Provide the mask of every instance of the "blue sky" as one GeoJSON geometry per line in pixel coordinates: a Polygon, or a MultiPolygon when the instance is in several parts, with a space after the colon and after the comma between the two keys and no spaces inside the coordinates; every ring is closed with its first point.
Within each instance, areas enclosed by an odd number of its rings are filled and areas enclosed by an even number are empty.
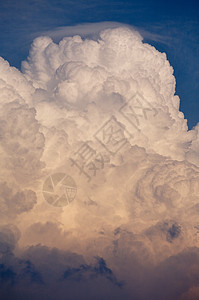
{"type": "Polygon", "coordinates": [[[0,9],[0,56],[9,61],[11,65],[20,68],[22,60],[26,58],[33,38],[44,31],[53,30],[57,27],[64,26],[72,26],[80,23],[112,21],[124,23],[136,26],[138,29],[153,33],[145,37],[145,41],[153,45],[160,51],[166,53],[171,64],[174,68],[174,73],[177,81],[176,92],[180,97],[181,101],[181,109],[184,113],[190,129],[199,121],[199,33],[199,4],[198,0],[183,1],[130,0],[115,0],[103,1],[95,0],[89,1],[77,0],[9,0],[7,1],[1,0],[0,9]]]}

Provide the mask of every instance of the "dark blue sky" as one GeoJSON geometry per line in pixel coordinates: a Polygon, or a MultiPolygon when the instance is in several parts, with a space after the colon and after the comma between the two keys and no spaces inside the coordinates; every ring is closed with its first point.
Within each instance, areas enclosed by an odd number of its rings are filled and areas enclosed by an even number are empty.
{"type": "Polygon", "coordinates": [[[0,55],[13,65],[20,69],[21,63],[27,56],[33,37],[43,31],[52,30],[60,26],[74,25],[81,23],[109,21],[126,23],[162,36],[161,40],[146,39],[146,41],[155,46],[158,50],[166,53],[170,62],[174,69],[177,82],[176,93],[180,96],[181,102],[181,109],[184,113],[188,121],[189,128],[193,127],[199,120],[199,13],[199,0],[180,1],[172,0],[163,1],[151,0],[89,0],[90,1],[79,0],[0,0],[0,55]]]}

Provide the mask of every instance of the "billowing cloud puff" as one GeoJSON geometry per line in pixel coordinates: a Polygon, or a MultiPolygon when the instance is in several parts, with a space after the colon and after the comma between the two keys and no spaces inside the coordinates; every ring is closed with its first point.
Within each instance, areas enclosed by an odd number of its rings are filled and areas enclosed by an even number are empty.
{"type": "Polygon", "coordinates": [[[0,279],[3,295],[9,299],[39,299],[56,299],[96,299],[196,299],[198,295],[198,265],[199,218],[199,146],[198,125],[189,132],[183,113],[179,111],[179,98],[175,93],[175,78],[165,53],[160,53],[153,47],[143,42],[139,33],[129,28],[119,27],[101,31],[98,38],[65,37],[57,44],[45,35],[34,40],[27,61],[22,63],[22,72],[11,67],[4,60],[0,59],[0,134],[1,142],[0,223],[0,279]]]}
{"type": "Polygon", "coordinates": [[[1,220],[7,219],[9,217],[14,218],[12,217],[18,216],[17,215],[32,209],[36,202],[37,197],[35,192],[31,190],[21,190],[14,188],[13,189],[8,186],[6,182],[0,182],[0,208],[1,208],[0,212],[1,220]]]}
{"type": "Polygon", "coordinates": [[[35,111],[33,108],[29,108],[26,104],[22,105],[15,101],[6,105],[5,103],[3,110],[4,114],[1,118],[0,122],[1,126],[1,133],[2,137],[1,142],[2,150],[4,158],[3,165],[5,169],[10,170],[10,175],[15,177],[19,181],[23,181],[34,176],[39,172],[42,167],[40,160],[43,151],[44,143],[44,139],[43,135],[39,131],[39,125],[35,118],[35,111]]]}
{"type": "MultiPolygon", "coordinates": [[[[73,115],[71,109],[84,114],[88,121],[92,122],[94,128],[98,126],[99,118],[104,121],[112,113],[116,113],[123,104],[128,103],[132,105],[132,97],[138,93],[142,95],[141,99],[131,114],[132,123],[127,122],[127,118],[123,120],[124,124],[129,127],[136,137],[134,143],[148,148],[166,156],[171,156],[176,159],[183,159],[191,143],[195,136],[195,132],[191,131],[187,132],[187,123],[179,109],[179,98],[175,94],[175,79],[173,75],[173,69],[166,58],[165,53],[160,53],[153,47],[142,42],[142,38],[138,33],[126,28],[118,28],[114,29],[108,29],[102,32],[98,41],[88,40],[83,40],[78,36],[64,38],[57,46],[50,38],[46,37],[37,38],[34,42],[27,62],[23,62],[23,71],[26,77],[37,88],[46,90],[47,94],[42,97],[38,111],[38,118],[42,118],[42,113],[45,105],[42,101],[51,102],[55,105],[73,115]],[[145,105],[145,111],[141,110],[145,105]],[[93,114],[96,116],[94,121],[93,114]],[[137,136],[139,132],[139,141],[137,136]]],[[[88,139],[92,133],[89,129],[88,134],[84,133],[85,138],[88,139]]],[[[86,132],[87,124],[83,124],[86,132]]]]}

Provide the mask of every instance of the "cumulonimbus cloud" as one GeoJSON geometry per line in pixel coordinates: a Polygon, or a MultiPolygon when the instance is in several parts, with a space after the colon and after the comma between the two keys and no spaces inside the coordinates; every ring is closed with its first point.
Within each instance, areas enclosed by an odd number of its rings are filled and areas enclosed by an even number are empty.
{"type": "Polygon", "coordinates": [[[78,35],[65,37],[57,44],[48,36],[37,37],[33,42],[28,59],[22,63],[22,72],[0,59],[0,130],[1,142],[0,209],[1,219],[0,240],[1,250],[0,278],[4,295],[8,285],[12,286],[9,297],[17,296],[20,290],[35,299],[40,295],[47,299],[54,299],[58,286],[61,299],[67,294],[68,299],[93,299],[97,294],[104,299],[145,299],[149,296],[154,299],[187,299],[198,294],[197,276],[199,272],[193,268],[194,263],[198,263],[199,159],[199,145],[198,126],[188,131],[187,122],[179,108],[179,98],[175,93],[175,78],[165,53],[160,53],[153,47],[143,42],[141,35],[133,29],[124,27],[108,28],[101,31],[98,39],[83,38],[78,35]],[[175,268],[177,277],[171,282],[169,278],[175,268]],[[185,268],[187,277],[180,276],[185,268]],[[81,294],[76,293],[78,286],[81,294]],[[164,276],[168,281],[163,283],[164,276]]]}

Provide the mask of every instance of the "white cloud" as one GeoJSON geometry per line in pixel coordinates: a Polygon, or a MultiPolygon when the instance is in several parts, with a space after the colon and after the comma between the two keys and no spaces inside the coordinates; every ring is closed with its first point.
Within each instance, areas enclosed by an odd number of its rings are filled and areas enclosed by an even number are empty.
{"type": "Polygon", "coordinates": [[[120,27],[126,27],[138,32],[142,37],[147,39],[151,41],[154,41],[167,44],[172,39],[168,37],[168,36],[150,32],[143,28],[117,22],[101,22],[97,23],[87,23],[79,24],[72,26],[66,26],[58,27],[52,30],[44,31],[35,33],[32,37],[35,38],[39,36],[47,36],[51,37],[55,42],[59,41],[65,37],[69,36],[80,35],[81,37],[96,40],[98,39],[101,31],[107,29],[112,29],[120,27]]]}
{"type": "Polygon", "coordinates": [[[97,39],[99,38],[99,35],[102,30],[109,29],[113,29],[119,27],[127,27],[133,29],[135,29],[135,27],[117,22],[100,22],[98,23],[86,23],[80,24],[73,26],[64,26],[56,28],[56,29],[38,33],[36,34],[40,36],[42,35],[49,36],[53,39],[57,39],[59,40],[63,38],[68,36],[70,37],[76,35],[78,35],[84,38],[97,39]]]}
{"type": "MultiPolygon", "coordinates": [[[[9,249],[15,253],[15,258],[3,266],[14,278],[24,273],[19,266],[18,256],[30,261],[28,280],[30,275],[46,282],[37,292],[46,295],[54,295],[55,287],[60,286],[60,295],[67,292],[71,295],[79,286],[83,294],[89,289],[91,299],[98,292],[104,299],[124,295],[128,299],[142,299],[149,295],[156,299],[165,288],[166,297],[173,299],[176,294],[185,296],[197,292],[192,263],[198,262],[199,158],[198,151],[199,147],[198,126],[189,132],[183,113],[179,111],[179,98],[175,93],[175,81],[173,70],[164,54],[157,51],[154,47],[142,42],[142,37],[132,28],[119,27],[115,24],[107,29],[107,24],[97,25],[73,28],[73,34],[81,33],[84,39],[78,35],[64,37],[57,45],[50,37],[42,36],[34,40],[29,57],[23,64],[22,72],[10,67],[4,60],[0,60],[0,107],[1,162],[0,209],[5,216],[1,220],[2,226],[11,221],[20,228],[21,236],[18,242],[8,243],[12,238],[2,233],[2,249],[9,249]],[[46,202],[42,194],[43,183],[46,179],[48,183],[49,192],[63,193],[70,203],[65,207],[55,207],[46,202]],[[170,276],[177,265],[180,274],[181,267],[176,263],[179,259],[182,268],[187,267],[191,279],[180,277],[180,284],[168,289],[157,276],[170,276]],[[83,168],[79,166],[80,154],[84,142],[91,148],[95,159],[83,168]],[[70,182],[64,185],[59,178],[65,173],[73,177],[77,186],[77,194],[74,201],[69,201],[71,190],[70,182]],[[72,274],[65,285],[58,280],[69,268],[72,274]],[[93,261],[95,256],[103,258],[100,264],[93,261]],[[186,263],[194,252],[191,264],[186,263]],[[115,283],[125,282],[122,288],[115,283]],[[182,287],[185,279],[187,283],[186,288],[182,287]],[[154,279],[149,277],[150,271],[154,275],[154,279]],[[70,262],[66,262],[69,252],[70,262]],[[81,287],[86,281],[86,288],[81,287]],[[70,288],[68,282],[73,282],[70,288]],[[141,288],[146,281],[145,288],[141,288]]],[[[72,31],[65,28],[54,35],[58,36],[72,31]]],[[[24,282],[20,282],[18,286],[28,294],[24,282]]],[[[33,291],[36,282],[32,283],[33,300],[39,295],[33,291]]],[[[17,292],[17,284],[13,289],[12,294],[17,292]]],[[[27,269],[27,263],[23,261],[23,266],[27,269]]],[[[4,252],[2,260],[8,256],[4,252]]]]}

